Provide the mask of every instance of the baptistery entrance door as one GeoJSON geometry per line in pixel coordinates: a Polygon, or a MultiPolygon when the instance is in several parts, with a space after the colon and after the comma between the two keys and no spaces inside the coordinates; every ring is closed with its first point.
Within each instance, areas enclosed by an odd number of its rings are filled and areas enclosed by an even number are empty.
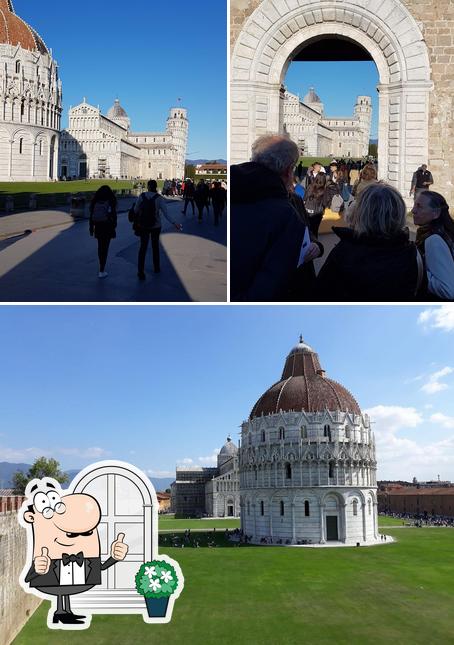
{"type": "Polygon", "coordinates": [[[332,516],[326,515],[326,523],[327,541],[338,541],[339,537],[338,536],[338,516],[332,516]]]}
{"type": "Polygon", "coordinates": [[[100,505],[102,514],[99,529],[102,563],[109,558],[111,545],[120,532],[125,534],[124,541],[129,547],[128,553],[124,561],[119,562],[102,573],[102,584],[74,598],[73,606],[84,607],[95,613],[97,609],[107,614],[106,606],[123,612],[143,606],[142,599],[135,590],[135,575],[143,562],[153,559],[153,549],[152,532],[154,491],[150,482],[138,476],[136,472],[121,466],[102,466],[84,475],[75,485],[73,489],[74,493],[85,493],[94,496],[100,505]]]}

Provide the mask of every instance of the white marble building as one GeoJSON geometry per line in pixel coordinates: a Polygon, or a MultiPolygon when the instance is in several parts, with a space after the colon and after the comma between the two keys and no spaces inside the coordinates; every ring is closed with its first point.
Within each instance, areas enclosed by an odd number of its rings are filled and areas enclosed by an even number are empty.
{"type": "Polygon", "coordinates": [[[214,517],[238,517],[240,513],[239,478],[238,461],[238,448],[228,436],[226,442],[221,449],[217,457],[217,467],[177,467],[175,480],[171,486],[171,507],[176,516],[183,517],[198,517],[206,515],[214,517]]]}
{"type": "Polygon", "coordinates": [[[371,97],[358,95],[353,116],[339,117],[328,117],[324,115],[324,105],[312,87],[311,87],[306,96],[302,99],[286,90],[282,91],[282,101],[283,129],[299,147],[302,156],[321,157],[331,156],[335,158],[363,157],[368,155],[371,126],[372,110],[372,104],[371,97]]]}
{"type": "Polygon", "coordinates": [[[135,178],[148,179],[183,178],[186,156],[188,133],[187,111],[183,108],[175,107],[170,110],[165,132],[146,132],[138,133],[130,131],[130,119],[117,98],[105,117],[99,108],[91,105],[84,100],[81,104],[70,109],[69,114],[69,128],[62,132],[59,171],[60,177],[81,178],[97,178],[110,177],[122,179],[131,179],[135,178]]]}
{"type": "Polygon", "coordinates": [[[248,420],[242,424],[241,444],[239,456],[241,510],[241,525],[244,532],[252,537],[253,542],[260,543],[265,537],[268,542],[290,544],[313,543],[371,544],[378,540],[378,532],[375,443],[368,416],[362,413],[354,397],[340,384],[327,378],[316,353],[301,340],[288,354],[281,380],[269,388],[255,405],[248,420]]]}
{"type": "Polygon", "coordinates": [[[62,88],[58,73],[58,67],[51,52],[37,32],[15,14],[11,0],[0,0],[0,181],[44,181],[57,179],[60,122],[62,109],[62,88]]]}

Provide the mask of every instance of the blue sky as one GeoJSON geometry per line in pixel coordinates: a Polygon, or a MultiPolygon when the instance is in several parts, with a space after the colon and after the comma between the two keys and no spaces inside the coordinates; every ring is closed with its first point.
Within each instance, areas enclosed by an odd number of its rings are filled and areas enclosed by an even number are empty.
{"type": "Polygon", "coordinates": [[[53,53],[59,64],[64,96],[64,116],[63,125],[67,125],[67,114],[70,106],[80,103],[85,95],[88,102],[100,106],[105,114],[117,96],[130,117],[133,130],[164,130],[169,108],[182,98],[182,105],[189,109],[190,127],[188,154],[190,158],[226,158],[226,0],[201,0],[191,6],[182,0],[167,2],[149,2],[145,0],[130,0],[125,4],[113,3],[111,11],[107,3],[79,0],[75,3],[56,3],[50,0],[35,2],[14,0],[16,13],[37,30],[53,53]]]}
{"type": "Polygon", "coordinates": [[[312,86],[324,104],[324,114],[329,117],[352,115],[355,102],[358,95],[372,96],[373,111],[371,131],[371,138],[378,138],[378,96],[377,87],[379,80],[378,73],[375,63],[371,61],[347,62],[302,62],[297,61],[290,64],[284,83],[291,92],[299,95],[302,99],[312,86]]]}
{"type": "Polygon", "coordinates": [[[428,479],[437,477],[454,480],[454,305],[426,308],[407,306],[378,307],[280,306],[178,306],[2,307],[0,314],[0,334],[3,340],[0,385],[1,422],[0,433],[0,461],[31,463],[40,454],[57,458],[64,468],[75,468],[106,458],[127,460],[155,476],[172,476],[177,462],[210,465],[230,432],[237,441],[239,426],[261,394],[280,377],[286,356],[301,334],[316,349],[327,375],[347,387],[373,418],[378,447],[379,477],[428,479]]]}

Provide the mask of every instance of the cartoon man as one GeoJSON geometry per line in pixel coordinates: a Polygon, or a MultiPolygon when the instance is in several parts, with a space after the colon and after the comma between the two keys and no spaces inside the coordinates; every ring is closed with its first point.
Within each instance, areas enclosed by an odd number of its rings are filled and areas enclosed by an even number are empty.
{"type": "Polygon", "coordinates": [[[63,494],[58,482],[50,478],[40,480],[36,479],[29,483],[26,490],[28,499],[23,507],[23,521],[31,526],[33,538],[32,563],[24,580],[32,588],[56,598],[52,623],[57,626],[86,625],[84,616],[75,614],[71,611],[70,596],[84,592],[101,583],[101,572],[127,557],[128,546],[123,542],[125,535],[120,532],[111,546],[110,556],[105,562],[101,563],[98,527],[101,517],[101,509],[96,499],[88,494],[63,494]]]}

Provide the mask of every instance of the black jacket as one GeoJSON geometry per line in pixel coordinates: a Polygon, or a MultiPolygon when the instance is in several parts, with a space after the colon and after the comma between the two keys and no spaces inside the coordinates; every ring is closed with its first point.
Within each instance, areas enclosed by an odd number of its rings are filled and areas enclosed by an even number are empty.
{"type": "Polygon", "coordinates": [[[230,237],[231,297],[232,301],[274,301],[285,300],[289,282],[296,268],[304,235],[305,226],[290,203],[287,189],[278,174],[255,162],[249,162],[232,166],[230,175],[231,193],[230,222],[230,237]]]}
{"type": "MultiPolygon", "coordinates": [[[[29,583],[30,587],[37,588],[41,588],[55,586],[59,586],[59,576],[61,560],[56,560],[52,559],[48,573],[41,575],[36,572],[33,563],[26,576],[25,582],[29,583]]],[[[97,558],[84,558],[86,579],[85,582],[86,585],[97,585],[101,584],[101,572],[113,565],[117,562],[114,558],[110,557],[102,564],[99,557],[97,558]]]]}
{"type": "Polygon", "coordinates": [[[346,228],[332,227],[340,241],[329,255],[318,276],[315,285],[314,300],[322,301],[359,302],[414,301],[418,280],[418,268],[416,256],[416,247],[409,239],[405,231],[391,239],[362,236],[356,237],[351,229],[346,228]]]}

